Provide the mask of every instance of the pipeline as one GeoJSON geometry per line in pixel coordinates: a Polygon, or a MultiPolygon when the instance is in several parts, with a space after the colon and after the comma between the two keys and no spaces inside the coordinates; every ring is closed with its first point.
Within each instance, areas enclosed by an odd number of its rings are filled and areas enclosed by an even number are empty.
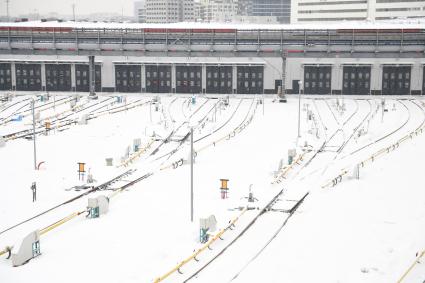
{"type": "Polygon", "coordinates": [[[425,251],[422,251],[417,257],[413,263],[411,265],[405,272],[397,282],[397,283],[401,283],[413,269],[419,262],[420,264],[420,259],[425,255],[425,251]]]}
{"type": "Polygon", "coordinates": [[[176,272],[180,272],[180,268],[187,264],[188,263],[193,260],[196,260],[196,257],[200,254],[205,250],[209,248],[211,244],[212,244],[216,241],[221,238],[221,237],[227,230],[231,229],[240,218],[244,215],[248,208],[244,208],[240,214],[240,215],[231,221],[229,223],[226,227],[222,229],[213,237],[205,244],[194,253],[185,259],[176,266],[169,271],[154,280],[154,283],[158,283],[161,282],[167,278],[171,275],[176,272]]]}
{"type": "MultiPolygon", "coordinates": [[[[417,104],[411,100],[411,102],[420,108],[424,114],[424,118],[421,124],[413,131],[409,133],[394,143],[373,153],[370,157],[356,164],[355,166],[364,167],[367,163],[371,162],[372,163],[379,157],[385,154],[387,154],[396,149],[404,142],[410,140],[415,136],[416,136],[420,133],[422,133],[425,128],[425,110],[417,104]]],[[[337,185],[338,183],[342,182],[342,177],[349,173],[349,169],[345,168],[340,174],[328,181],[324,185],[320,186],[324,189],[324,188],[333,187],[337,185]]],[[[410,118],[410,113],[409,116],[410,118]]],[[[393,133],[396,131],[392,132],[393,133]]]]}

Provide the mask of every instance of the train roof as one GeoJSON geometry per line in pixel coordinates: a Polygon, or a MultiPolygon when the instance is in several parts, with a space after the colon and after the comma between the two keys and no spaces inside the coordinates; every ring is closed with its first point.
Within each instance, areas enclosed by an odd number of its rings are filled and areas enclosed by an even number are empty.
{"type": "Polygon", "coordinates": [[[308,23],[286,24],[250,24],[242,23],[210,23],[186,22],[162,24],[144,23],[121,23],[99,22],[84,22],[62,21],[48,21],[4,22],[0,23],[0,27],[45,28],[99,29],[166,29],[170,30],[177,29],[202,30],[329,30],[352,29],[369,29],[373,30],[380,29],[425,29],[425,18],[417,18],[415,19],[404,19],[370,22],[372,21],[347,21],[323,23],[308,23]]]}

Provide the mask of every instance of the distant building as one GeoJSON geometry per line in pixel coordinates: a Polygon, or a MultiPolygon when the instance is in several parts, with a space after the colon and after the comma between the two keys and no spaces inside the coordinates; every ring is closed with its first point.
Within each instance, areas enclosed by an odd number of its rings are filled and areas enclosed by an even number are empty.
{"type": "Polygon", "coordinates": [[[398,18],[412,18],[425,17],[425,1],[409,0],[329,0],[325,1],[319,0],[294,0],[291,12],[291,23],[304,22],[316,22],[331,21],[354,20],[382,20],[398,18]]]}
{"type": "Polygon", "coordinates": [[[204,6],[204,21],[209,22],[233,22],[236,17],[238,13],[238,2],[233,0],[208,0],[202,2],[204,6]]]}
{"type": "Polygon", "coordinates": [[[291,0],[248,0],[252,2],[248,6],[250,16],[262,17],[276,17],[278,22],[283,23],[290,23],[291,7],[291,0]]]}
{"type": "Polygon", "coordinates": [[[134,16],[137,22],[142,23],[146,22],[146,7],[145,9],[146,1],[144,0],[140,1],[138,1],[134,2],[134,16]]]}
{"type": "Polygon", "coordinates": [[[146,9],[146,16],[145,18],[147,23],[166,23],[185,22],[194,21],[195,17],[194,12],[194,0],[147,0],[145,5],[146,9]]]}

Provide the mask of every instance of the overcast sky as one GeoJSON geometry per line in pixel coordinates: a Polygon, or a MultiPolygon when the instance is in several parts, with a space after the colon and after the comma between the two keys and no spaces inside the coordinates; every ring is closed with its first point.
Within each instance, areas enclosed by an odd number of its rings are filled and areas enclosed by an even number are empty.
{"type": "MultiPolygon", "coordinates": [[[[11,16],[16,16],[23,14],[33,13],[36,11],[41,14],[46,14],[52,12],[56,12],[65,15],[72,15],[72,4],[76,3],[76,15],[89,14],[94,13],[113,12],[121,14],[121,9],[123,8],[124,15],[133,15],[133,6],[134,0],[10,0],[10,12],[11,16]]],[[[0,0],[0,15],[6,15],[6,0],[0,0]]]]}

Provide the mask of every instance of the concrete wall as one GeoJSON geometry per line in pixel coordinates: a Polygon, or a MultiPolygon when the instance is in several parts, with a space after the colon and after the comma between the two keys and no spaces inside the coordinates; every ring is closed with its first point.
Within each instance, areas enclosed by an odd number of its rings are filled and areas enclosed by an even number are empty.
{"type": "MultiPolygon", "coordinates": [[[[285,82],[287,90],[292,90],[292,80],[303,80],[304,74],[304,65],[332,65],[332,79],[331,86],[332,90],[340,91],[342,89],[343,69],[343,65],[371,65],[371,92],[380,91],[382,87],[382,71],[383,65],[389,64],[400,65],[410,64],[412,66],[411,73],[411,91],[422,91],[423,79],[423,66],[425,63],[425,58],[325,58],[303,57],[287,57],[285,82]]],[[[282,76],[282,59],[278,57],[165,57],[143,57],[121,56],[96,56],[96,63],[100,63],[102,67],[102,88],[113,92],[115,88],[115,73],[114,64],[175,64],[193,64],[202,65],[215,64],[232,65],[235,69],[237,65],[257,65],[259,64],[264,66],[264,91],[267,93],[274,93],[275,85],[275,80],[281,80],[282,76]]],[[[14,78],[14,62],[64,62],[74,64],[83,62],[88,63],[88,56],[65,56],[33,55],[2,55],[0,61],[12,62],[12,78],[14,78]]],[[[142,88],[144,85],[144,72],[142,72],[142,88]]],[[[16,81],[12,79],[13,85],[16,85],[16,81]]],[[[236,88],[234,79],[233,88],[236,88]]]]}

